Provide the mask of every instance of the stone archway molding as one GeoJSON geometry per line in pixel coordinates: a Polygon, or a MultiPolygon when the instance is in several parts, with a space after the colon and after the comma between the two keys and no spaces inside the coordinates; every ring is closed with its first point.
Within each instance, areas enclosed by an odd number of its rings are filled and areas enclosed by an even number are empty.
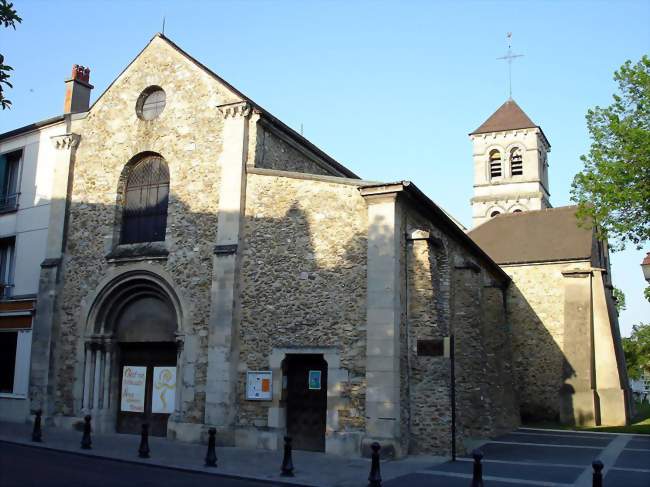
{"type": "MultiPolygon", "coordinates": [[[[106,311],[120,297],[122,288],[132,285],[135,290],[138,285],[164,298],[171,306],[176,316],[176,330],[174,337],[177,347],[177,377],[182,378],[182,370],[185,357],[184,347],[186,335],[191,323],[190,309],[182,296],[178,293],[172,277],[158,264],[150,262],[134,262],[109,270],[92,292],[82,300],[80,309],[79,328],[82,332],[82,337],[78,344],[76,355],[74,394],[74,406],[75,416],[80,417],[86,414],[92,414],[95,428],[98,432],[113,432],[118,408],[119,378],[115,371],[117,367],[114,333],[114,329],[106,325],[106,311]]],[[[176,396],[175,411],[170,420],[180,421],[182,416],[181,406],[183,388],[179,380],[176,396]]]]}

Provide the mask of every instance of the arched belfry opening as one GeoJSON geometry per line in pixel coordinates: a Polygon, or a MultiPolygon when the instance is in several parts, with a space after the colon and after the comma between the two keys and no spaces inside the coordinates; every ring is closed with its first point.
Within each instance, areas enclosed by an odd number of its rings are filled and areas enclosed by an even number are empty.
{"type": "Polygon", "coordinates": [[[132,272],[120,275],[104,286],[96,297],[89,313],[86,332],[82,409],[84,413],[92,414],[100,424],[102,430],[139,434],[143,422],[150,424],[150,434],[157,436],[166,436],[169,417],[178,418],[180,413],[177,383],[183,335],[180,328],[182,317],[179,301],[171,285],[155,273],[143,272],[132,272]]]}

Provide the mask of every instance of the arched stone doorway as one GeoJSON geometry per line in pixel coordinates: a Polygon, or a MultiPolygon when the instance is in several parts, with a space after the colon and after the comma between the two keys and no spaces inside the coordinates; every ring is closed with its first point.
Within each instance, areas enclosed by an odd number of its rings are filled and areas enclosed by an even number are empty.
{"type": "Polygon", "coordinates": [[[167,423],[170,417],[178,419],[180,399],[175,379],[180,376],[180,370],[183,334],[179,331],[182,320],[178,299],[170,284],[156,273],[139,271],[124,273],[110,281],[97,295],[90,310],[86,330],[84,361],[82,408],[84,414],[92,414],[99,430],[138,434],[144,421],[150,424],[150,435],[165,436],[167,432],[167,423]]]}

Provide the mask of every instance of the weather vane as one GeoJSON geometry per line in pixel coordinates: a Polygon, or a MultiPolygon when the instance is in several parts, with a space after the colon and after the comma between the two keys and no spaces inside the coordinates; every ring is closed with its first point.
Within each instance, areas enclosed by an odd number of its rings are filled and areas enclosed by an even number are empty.
{"type": "Polygon", "coordinates": [[[508,32],[506,37],[508,41],[508,50],[505,56],[497,58],[499,60],[506,60],[508,64],[509,94],[509,99],[512,99],[512,61],[517,58],[522,57],[524,55],[516,54],[512,54],[511,44],[512,32],[508,32]]]}

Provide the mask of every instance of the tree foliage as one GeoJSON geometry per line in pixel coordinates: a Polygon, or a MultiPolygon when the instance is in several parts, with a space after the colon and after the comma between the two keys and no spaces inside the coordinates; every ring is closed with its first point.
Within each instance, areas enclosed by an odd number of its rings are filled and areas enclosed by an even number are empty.
{"type": "Polygon", "coordinates": [[[650,371],[650,323],[639,323],[638,325],[634,325],[631,337],[622,339],[622,343],[628,371],[628,376],[632,379],[638,379],[644,370],[650,371]]]}
{"type": "Polygon", "coordinates": [[[614,287],[612,291],[613,291],[613,296],[615,301],[615,305],[617,310],[619,313],[624,310],[626,309],[626,301],[624,292],[619,288],[618,287],[614,287]]]}
{"type": "MultiPolygon", "coordinates": [[[[5,64],[4,57],[1,53],[0,56],[0,105],[3,110],[11,107],[11,101],[4,96],[4,91],[7,87],[12,88],[13,86],[9,80],[10,76],[9,72],[14,69],[10,66],[5,64]]],[[[15,31],[16,23],[21,23],[22,19],[18,16],[16,11],[13,7],[12,3],[7,2],[7,0],[0,0],[0,22],[5,28],[12,27],[15,31]]]]}
{"type": "Polygon", "coordinates": [[[592,140],[589,153],[581,157],[585,168],[575,176],[572,186],[571,197],[579,206],[578,216],[584,223],[594,223],[600,238],[610,237],[613,250],[622,250],[628,242],[639,248],[650,238],[650,57],[644,56],[634,65],[628,59],[614,75],[614,79],[618,84],[618,93],[613,95],[613,104],[603,108],[598,106],[589,110],[586,116],[587,126],[592,140]]]}

